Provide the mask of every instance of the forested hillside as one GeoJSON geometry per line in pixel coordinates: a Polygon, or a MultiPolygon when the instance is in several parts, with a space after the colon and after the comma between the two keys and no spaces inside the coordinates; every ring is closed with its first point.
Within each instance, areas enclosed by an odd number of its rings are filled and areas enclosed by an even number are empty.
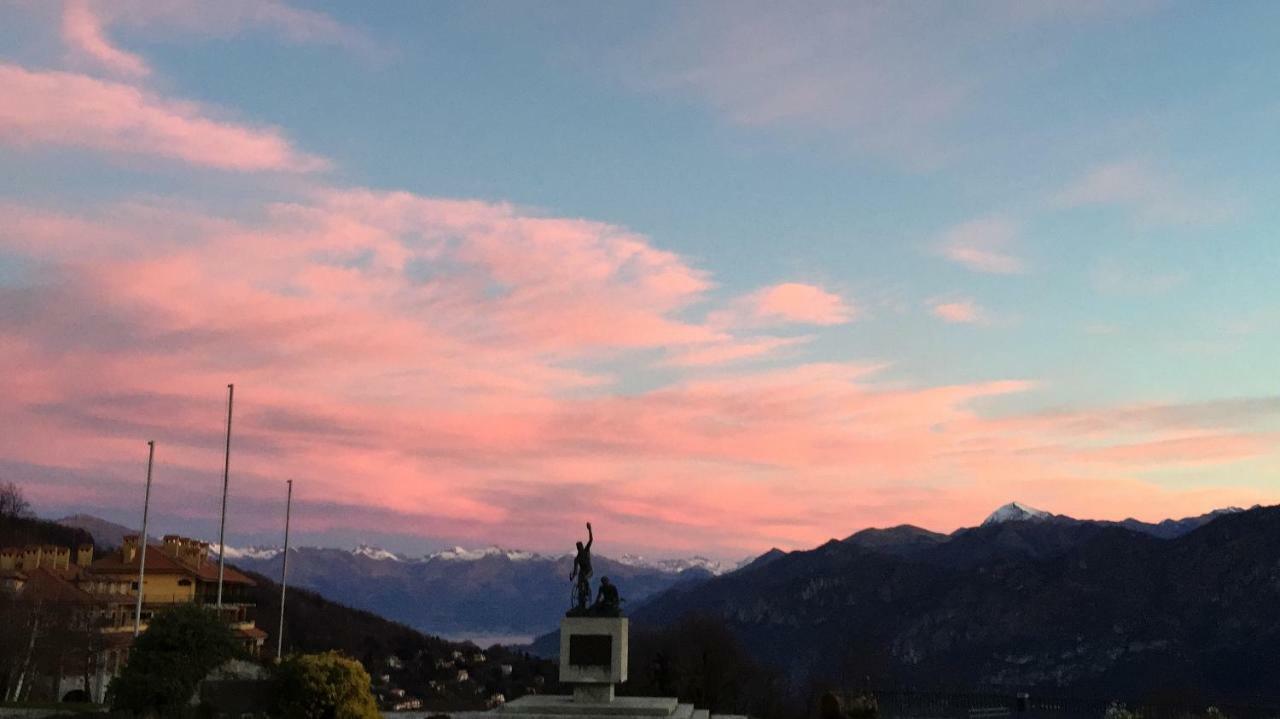
{"type": "MultiPolygon", "coordinates": [[[[375,692],[386,707],[418,700],[425,709],[477,709],[524,694],[555,689],[556,667],[552,662],[498,647],[483,648],[426,635],[402,624],[328,600],[309,590],[291,588],[287,594],[284,653],[337,650],[362,662],[375,680],[375,692]]],[[[88,532],[25,514],[0,516],[0,546],[24,546],[31,543],[73,546],[94,540],[88,532]]],[[[264,660],[274,656],[279,622],[280,585],[268,577],[250,572],[257,585],[253,590],[257,626],[270,634],[264,646],[264,660]]],[[[0,644],[12,649],[25,645],[17,636],[9,637],[0,630],[0,644]]],[[[0,675],[13,662],[0,655],[0,675]]],[[[1,622],[16,632],[20,622],[1,622]]],[[[43,631],[56,633],[56,628],[46,627],[43,631]]]]}
{"type": "Polygon", "coordinates": [[[877,687],[903,687],[957,691],[1017,691],[1187,702],[1275,703],[1280,691],[1280,626],[1275,619],[1280,600],[1280,506],[1225,513],[1174,539],[1113,525],[1053,517],[989,524],[941,538],[902,528],[874,536],[863,533],[716,578],[688,591],[671,590],[649,602],[632,616],[637,628],[671,626],[685,616],[707,616],[723,623],[762,662],[786,656],[783,666],[793,682],[824,681],[840,684],[852,677],[877,687]]]}

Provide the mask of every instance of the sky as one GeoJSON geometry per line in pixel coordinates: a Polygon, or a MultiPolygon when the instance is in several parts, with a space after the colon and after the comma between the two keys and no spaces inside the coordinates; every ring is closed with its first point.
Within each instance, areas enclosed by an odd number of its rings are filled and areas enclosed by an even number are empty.
{"type": "Polygon", "coordinates": [[[592,521],[602,553],[739,558],[771,548],[806,548],[862,528],[910,523],[942,531],[973,525],[1008,500],[1078,517],[1155,520],[1280,500],[1280,236],[1279,3],[993,1],[962,3],[574,2],[288,3],[271,0],[1,0],[0,13],[0,479],[19,483],[43,516],[82,512],[139,525],[149,439],[156,442],[151,526],[216,539],[229,383],[234,383],[228,544],[279,544],[287,479],[295,479],[293,536],[312,545],[378,544],[410,553],[463,544],[565,552],[592,521]]]}

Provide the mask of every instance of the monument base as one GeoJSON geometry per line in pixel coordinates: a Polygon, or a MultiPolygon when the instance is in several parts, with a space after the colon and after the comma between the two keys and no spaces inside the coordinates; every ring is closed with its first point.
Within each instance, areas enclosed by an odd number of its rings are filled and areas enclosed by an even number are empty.
{"type": "Polygon", "coordinates": [[[573,691],[573,699],[574,703],[597,704],[606,704],[614,701],[614,684],[576,684],[573,691]]]}
{"type": "Polygon", "coordinates": [[[627,681],[628,620],[621,617],[565,617],[561,623],[560,650],[560,683],[573,686],[573,695],[529,695],[507,703],[498,710],[498,714],[520,719],[710,719],[707,710],[696,710],[692,704],[683,704],[673,697],[615,697],[615,685],[627,681]]]}
{"type": "Polygon", "coordinates": [[[560,645],[560,683],[578,686],[589,685],[609,685],[608,697],[612,700],[612,686],[627,681],[627,669],[629,630],[628,620],[623,617],[564,617],[561,622],[560,645]]]}
{"type": "Polygon", "coordinates": [[[577,719],[592,717],[611,717],[617,719],[632,717],[639,719],[686,719],[693,714],[692,705],[681,705],[676,698],[642,697],[616,697],[610,702],[596,704],[581,702],[569,695],[529,695],[507,703],[499,710],[503,714],[519,715],[520,719],[533,719],[537,717],[573,717],[577,719]],[[682,706],[690,707],[688,712],[681,711],[682,706]]]}

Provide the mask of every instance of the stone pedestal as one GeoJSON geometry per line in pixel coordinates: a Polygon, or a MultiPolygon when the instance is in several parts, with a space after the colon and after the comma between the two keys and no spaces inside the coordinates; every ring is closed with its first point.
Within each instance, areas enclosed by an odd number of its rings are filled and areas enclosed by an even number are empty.
{"type": "Polygon", "coordinates": [[[510,715],[509,719],[710,719],[707,711],[695,709],[691,704],[680,704],[675,697],[615,697],[615,685],[627,681],[628,641],[628,622],[627,618],[567,617],[561,621],[560,650],[560,682],[574,686],[572,696],[558,695],[530,695],[507,703],[498,711],[502,715],[510,715]]]}
{"type": "Polygon", "coordinates": [[[613,685],[627,681],[628,639],[628,619],[621,617],[612,618],[592,617],[567,617],[561,620],[560,645],[560,682],[575,685],[575,699],[581,696],[583,701],[606,702],[613,700],[613,685]]]}
{"type": "Polygon", "coordinates": [[[574,703],[593,704],[607,704],[614,701],[614,684],[578,684],[573,687],[573,699],[574,703]]]}

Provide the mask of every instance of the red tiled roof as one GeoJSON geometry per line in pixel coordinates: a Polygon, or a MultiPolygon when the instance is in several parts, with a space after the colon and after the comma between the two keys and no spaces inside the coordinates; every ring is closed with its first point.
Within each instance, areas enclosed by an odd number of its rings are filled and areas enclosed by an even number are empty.
{"type": "MultiPolygon", "coordinates": [[[[207,582],[216,582],[218,575],[217,563],[209,560],[198,563],[184,561],[167,552],[162,545],[148,543],[146,572],[157,574],[183,574],[207,582]]],[[[140,558],[136,555],[131,561],[125,562],[121,552],[117,551],[92,563],[88,569],[90,574],[137,574],[140,558]]],[[[224,583],[252,586],[257,583],[232,567],[226,566],[224,573],[224,583]]]]}
{"type": "Polygon", "coordinates": [[[22,589],[22,597],[27,598],[36,598],[47,601],[91,604],[96,602],[95,597],[79,588],[64,575],[57,571],[46,568],[39,568],[30,571],[26,582],[22,589]]]}

